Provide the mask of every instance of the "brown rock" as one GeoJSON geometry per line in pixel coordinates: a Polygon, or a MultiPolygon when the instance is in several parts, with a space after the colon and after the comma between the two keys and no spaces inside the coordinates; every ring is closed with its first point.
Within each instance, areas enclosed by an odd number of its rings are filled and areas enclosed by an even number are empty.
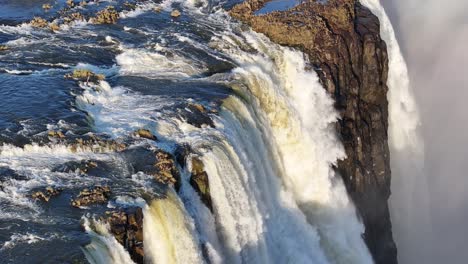
{"type": "Polygon", "coordinates": [[[119,17],[119,13],[117,12],[113,6],[108,6],[108,7],[98,12],[94,18],[91,19],[92,23],[97,24],[114,24],[118,21],[119,17]]]}
{"type": "Polygon", "coordinates": [[[176,9],[172,11],[170,15],[172,15],[170,16],[176,18],[181,16],[181,12],[178,10],[176,9]]]}
{"type": "Polygon", "coordinates": [[[105,79],[105,76],[101,74],[96,74],[91,71],[87,69],[76,69],[70,74],[66,74],[63,78],[70,79],[71,79],[88,83],[89,82],[96,83],[105,79]]]}
{"type": "Polygon", "coordinates": [[[135,134],[133,135],[140,137],[140,138],[144,138],[157,141],[157,137],[152,134],[149,130],[145,129],[139,129],[133,133],[135,134]]]}
{"type": "Polygon", "coordinates": [[[234,7],[229,14],[250,25],[255,31],[263,33],[276,43],[297,48],[307,54],[312,65],[316,70],[323,85],[336,101],[336,107],[341,114],[341,119],[337,124],[337,130],[341,135],[347,156],[345,160],[339,161],[337,170],[341,175],[348,191],[362,217],[366,229],[364,237],[376,263],[397,263],[396,248],[392,235],[392,231],[387,201],[390,195],[390,167],[387,131],[388,125],[387,78],[388,66],[386,45],[380,37],[378,18],[356,0],[329,0],[325,3],[306,1],[290,10],[255,16],[254,12],[262,7],[266,0],[248,0],[234,7]]]}
{"type": "Polygon", "coordinates": [[[71,201],[71,206],[79,208],[77,207],[85,206],[93,204],[99,204],[106,203],[110,195],[111,191],[109,187],[107,186],[97,186],[97,187],[90,189],[83,189],[76,198],[71,201]]]}
{"type": "Polygon", "coordinates": [[[42,8],[47,11],[51,9],[52,8],[51,4],[47,3],[45,4],[44,5],[43,3],[42,8]]]}
{"type": "Polygon", "coordinates": [[[58,138],[62,139],[65,138],[65,134],[64,136],[63,132],[59,131],[48,131],[48,136],[54,138],[58,138]]]}
{"type": "Polygon", "coordinates": [[[207,174],[204,169],[204,165],[202,161],[195,157],[192,160],[192,167],[191,174],[190,183],[199,195],[203,203],[212,211],[213,211],[211,196],[210,191],[209,179],[207,174]]]}
{"type": "Polygon", "coordinates": [[[63,191],[61,190],[63,189],[59,188],[54,189],[54,188],[49,186],[43,191],[38,191],[32,194],[31,197],[32,199],[41,200],[45,202],[47,202],[53,197],[58,195],[63,191]]]}
{"type": "Polygon", "coordinates": [[[44,19],[40,17],[34,17],[33,20],[30,21],[30,25],[33,27],[38,28],[44,28],[48,26],[48,22],[44,19]]]}
{"type": "Polygon", "coordinates": [[[126,248],[129,253],[131,257],[136,263],[140,264],[144,263],[143,236],[143,212],[141,208],[133,208],[123,211],[109,212],[104,220],[110,225],[110,232],[115,236],[116,240],[126,248]]]}
{"type": "Polygon", "coordinates": [[[49,25],[49,29],[55,32],[55,31],[59,31],[60,30],[60,26],[55,23],[50,23],[49,25]]]}
{"type": "Polygon", "coordinates": [[[155,153],[156,161],[154,165],[154,171],[150,173],[155,177],[155,180],[163,184],[169,185],[173,185],[177,191],[180,187],[180,175],[178,170],[176,166],[174,157],[170,154],[166,152],[158,149],[155,153]]]}

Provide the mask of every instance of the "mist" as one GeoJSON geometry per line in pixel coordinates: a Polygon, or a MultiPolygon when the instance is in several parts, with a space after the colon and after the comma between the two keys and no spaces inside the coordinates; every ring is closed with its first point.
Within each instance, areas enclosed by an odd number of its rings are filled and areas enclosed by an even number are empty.
{"type": "Polygon", "coordinates": [[[398,246],[399,261],[403,264],[422,263],[448,263],[452,264],[465,263],[468,258],[468,191],[465,190],[468,185],[468,117],[466,108],[468,96],[468,29],[468,0],[381,0],[391,20],[408,66],[411,83],[420,112],[421,122],[420,133],[424,143],[423,169],[418,166],[399,166],[398,161],[409,160],[413,158],[411,153],[392,153],[392,165],[393,175],[391,207],[395,238],[398,246]]]}

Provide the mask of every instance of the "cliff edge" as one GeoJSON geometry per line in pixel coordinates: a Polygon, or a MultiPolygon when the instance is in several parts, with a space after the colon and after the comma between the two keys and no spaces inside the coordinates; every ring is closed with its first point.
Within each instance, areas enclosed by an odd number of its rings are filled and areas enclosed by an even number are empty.
{"type": "Polygon", "coordinates": [[[276,11],[261,15],[255,14],[270,0],[248,0],[233,7],[230,12],[231,16],[251,26],[253,30],[264,34],[278,44],[296,48],[307,54],[323,85],[334,98],[341,118],[337,124],[337,131],[341,135],[347,156],[346,160],[339,161],[337,169],[344,181],[348,192],[355,204],[365,226],[364,239],[376,263],[383,264],[397,264],[397,256],[396,246],[393,239],[389,211],[387,202],[390,195],[390,183],[391,177],[387,130],[388,126],[387,76],[388,66],[386,45],[380,37],[380,26],[378,18],[356,0],[332,0],[324,1],[306,0],[288,10],[276,11]]]}

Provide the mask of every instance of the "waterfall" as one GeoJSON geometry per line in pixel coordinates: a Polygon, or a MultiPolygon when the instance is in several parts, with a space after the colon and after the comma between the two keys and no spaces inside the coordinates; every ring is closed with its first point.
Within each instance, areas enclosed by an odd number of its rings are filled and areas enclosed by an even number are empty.
{"type": "Polygon", "coordinates": [[[101,264],[105,263],[122,264],[130,264],[134,263],[131,259],[128,253],[120,243],[115,239],[113,235],[109,233],[109,227],[105,224],[98,220],[91,220],[87,218],[84,218],[84,227],[86,231],[91,237],[91,243],[82,248],[85,254],[88,261],[92,264],[101,264]]]}
{"type": "Polygon", "coordinates": [[[145,207],[144,212],[143,232],[145,256],[145,261],[149,263],[169,263],[173,264],[196,263],[204,263],[200,248],[194,234],[193,225],[191,219],[186,216],[186,212],[177,195],[172,189],[169,189],[165,198],[153,200],[150,204],[145,207]]]}
{"type": "Polygon", "coordinates": [[[431,229],[429,206],[428,184],[424,171],[424,143],[420,134],[420,117],[411,86],[407,66],[402,54],[391,23],[384,9],[378,0],[359,0],[362,4],[369,8],[380,19],[381,33],[382,39],[386,42],[389,60],[389,68],[387,84],[389,88],[388,96],[389,104],[389,144],[391,155],[392,183],[392,195],[390,199],[390,208],[394,234],[399,252],[399,260],[405,263],[412,263],[416,261],[422,261],[427,254],[427,249],[414,245],[420,236],[430,237],[431,229]],[[418,256],[411,260],[407,259],[409,255],[418,256]]]}
{"type": "MultiPolygon", "coordinates": [[[[183,122],[176,121],[165,112],[153,113],[163,105],[171,105],[171,98],[137,94],[122,87],[112,87],[103,81],[99,87],[81,87],[86,90],[78,99],[80,108],[87,111],[93,119],[96,131],[109,133],[114,137],[127,135],[139,127],[151,128],[156,135],[189,145],[194,154],[202,161],[209,180],[213,211],[211,215],[189,184],[190,173],[184,168],[179,198],[170,188],[166,199],[156,199],[144,208],[144,240],[145,260],[149,263],[230,263],[306,263],[367,264],[373,262],[362,236],[364,228],[340,178],[331,167],[345,157],[344,149],[336,134],[335,125],[338,115],[334,108],[332,99],[321,85],[315,72],[307,70],[307,62],[302,53],[273,43],[264,36],[248,30],[244,31],[222,11],[199,15],[200,9],[186,7],[184,14],[190,14],[213,34],[208,43],[202,44],[183,36],[184,45],[192,45],[218,58],[222,56],[228,58],[235,66],[233,70],[203,78],[204,82],[219,83],[232,87],[233,93],[224,100],[219,113],[215,118],[216,128],[197,129],[183,122]],[[223,30],[211,30],[222,25],[223,30]]],[[[134,75],[150,78],[168,77],[172,80],[182,80],[195,72],[202,72],[202,65],[178,69],[187,74],[171,74],[175,64],[169,63],[174,57],[179,65],[187,65],[188,59],[172,55],[169,60],[163,53],[156,55],[140,50],[125,50],[117,59],[121,75],[134,75]]],[[[166,46],[167,53],[175,52],[166,46]]]]}

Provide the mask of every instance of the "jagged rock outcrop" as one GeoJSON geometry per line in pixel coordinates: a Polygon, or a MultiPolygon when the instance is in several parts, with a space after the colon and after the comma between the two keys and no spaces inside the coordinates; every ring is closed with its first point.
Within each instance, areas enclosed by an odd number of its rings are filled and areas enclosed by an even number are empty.
{"type": "Polygon", "coordinates": [[[134,262],[139,264],[144,262],[143,235],[143,210],[140,208],[130,208],[124,211],[120,211],[108,212],[105,220],[109,225],[110,231],[114,236],[118,242],[126,248],[134,262]]]}
{"type": "Polygon", "coordinates": [[[274,12],[264,15],[254,15],[268,0],[248,0],[234,7],[230,12],[232,16],[251,26],[255,31],[263,33],[276,43],[297,48],[307,54],[310,62],[318,74],[323,85],[335,99],[341,118],[337,124],[337,130],[341,136],[347,155],[345,160],[339,161],[337,170],[341,175],[350,194],[362,218],[366,229],[364,237],[376,263],[397,263],[395,244],[393,240],[388,206],[387,202],[390,195],[390,161],[387,139],[388,115],[387,88],[386,84],[388,68],[386,45],[380,37],[379,19],[356,0],[305,1],[290,10],[274,12]]]}
{"type": "Polygon", "coordinates": [[[212,211],[213,211],[210,189],[208,174],[206,173],[203,162],[199,158],[193,157],[191,164],[191,174],[190,183],[195,190],[199,195],[203,203],[212,211]]]}
{"type": "Polygon", "coordinates": [[[79,207],[95,204],[102,204],[107,202],[110,196],[111,191],[109,187],[107,186],[96,186],[96,187],[89,189],[88,188],[84,189],[80,192],[76,198],[71,201],[71,205],[74,207],[81,208],[79,207]]]}

